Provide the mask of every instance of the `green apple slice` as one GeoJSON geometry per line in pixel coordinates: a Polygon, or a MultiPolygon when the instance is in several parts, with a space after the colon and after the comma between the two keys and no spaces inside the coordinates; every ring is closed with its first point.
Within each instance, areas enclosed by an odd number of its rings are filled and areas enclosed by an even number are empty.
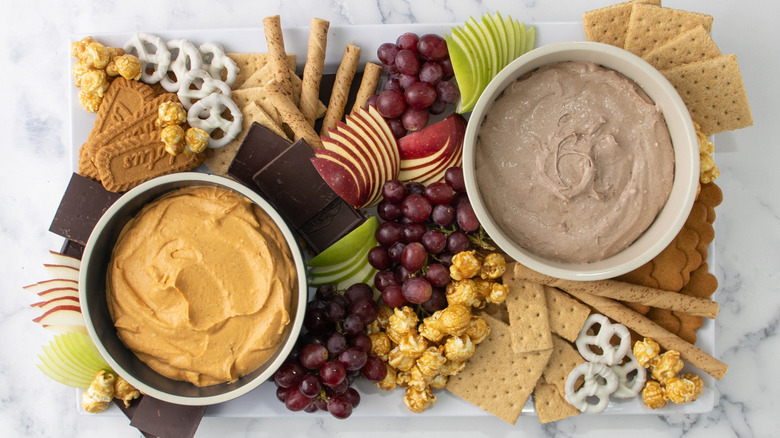
{"type": "Polygon", "coordinates": [[[461,97],[458,103],[457,113],[461,113],[469,111],[473,108],[483,88],[481,86],[486,77],[487,70],[485,61],[478,43],[469,36],[469,33],[459,28],[452,28],[452,37],[464,50],[467,55],[468,63],[471,71],[471,75],[458,75],[458,70],[453,60],[453,69],[458,80],[459,87],[461,87],[461,97]],[[468,94],[464,94],[461,82],[468,84],[468,94]]]}
{"type": "Polygon", "coordinates": [[[372,285],[373,276],[375,275],[375,270],[367,261],[364,267],[360,270],[354,273],[349,277],[341,280],[337,282],[336,288],[339,290],[345,290],[350,286],[354,284],[363,282],[372,285]]]}
{"type": "Polygon", "coordinates": [[[81,333],[73,332],[67,334],[61,338],[63,343],[63,348],[79,356],[85,365],[92,369],[97,370],[102,369],[108,371],[111,369],[99,353],[88,335],[81,333]]]}
{"type": "Polygon", "coordinates": [[[515,59],[516,49],[516,42],[517,38],[514,31],[514,26],[510,23],[512,23],[511,17],[507,17],[507,20],[501,17],[500,13],[497,12],[493,18],[499,33],[504,39],[506,46],[507,64],[511,62],[515,59]]]}
{"type": "Polygon", "coordinates": [[[338,264],[312,268],[310,272],[312,276],[321,277],[335,275],[348,270],[363,261],[362,258],[365,258],[369,250],[377,245],[375,237],[371,236],[369,240],[366,241],[365,245],[356,251],[352,257],[338,264]]]}
{"type": "Polygon", "coordinates": [[[352,231],[309,261],[307,265],[311,267],[315,267],[326,266],[336,264],[348,259],[353,255],[356,248],[362,248],[364,244],[376,231],[378,224],[376,217],[370,216],[365,222],[352,231]]]}
{"type": "Polygon", "coordinates": [[[525,33],[526,39],[525,52],[529,52],[529,51],[533,50],[535,43],[535,27],[531,26],[527,28],[525,33]]]}
{"type": "MultiPolygon", "coordinates": [[[[45,374],[52,379],[64,385],[79,388],[84,389],[88,388],[90,383],[92,379],[88,381],[82,378],[76,379],[69,377],[64,376],[60,374],[56,371],[51,368],[45,363],[43,358],[40,359],[43,360],[35,365],[45,374]]],[[[44,355],[40,355],[40,357],[44,355]]]]}
{"type": "Polygon", "coordinates": [[[507,65],[513,60],[512,56],[514,53],[513,44],[510,52],[510,48],[509,39],[506,33],[506,29],[503,22],[497,12],[494,16],[487,15],[482,19],[488,21],[497,37],[497,46],[501,49],[503,66],[507,65]]]}
{"type": "Polygon", "coordinates": [[[497,64],[496,65],[497,69],[496,73],[502,70],[504,66],[508,64],[508,57],[506,53],[506,43],[505,38],[502,38],[492,18],[489,14],[485,14],[481,19],[480,24],[484,32],[488,33],[490,38],[488,40],[489,48],[495,51],[497,60],[497,64]]]}
{"type": "MultiPolygon", "coordinates": [[[[465,102],[471,102],[476,92],[476,81],[474,77],[477,73],[474,71],[472,58],[468,56],[466,51],[451,35],[446,35],[445,38],[450,56],[454,72],[458,85],[460,93],[460,97],[458,103],[459,108],[465,102]]],[[[457,112],[461,112],[458,108],[457,112]]]]}
{"type": "Polygon", "coordinates": [[[494,77],[496,73],[496,68],[498,61],[495,51],[490,49],[490,36],[485,33],[477,21],[471,16],[465,24],[468,33],[475,42],[481,52],[481,55],[485,62],[485,71],[479,84],[480,94],[492,77],[494,77]]]}

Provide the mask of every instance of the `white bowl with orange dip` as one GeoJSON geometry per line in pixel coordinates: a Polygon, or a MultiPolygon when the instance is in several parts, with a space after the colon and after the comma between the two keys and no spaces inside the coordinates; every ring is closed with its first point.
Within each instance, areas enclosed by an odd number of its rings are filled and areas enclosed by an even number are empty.
{"type": "Polygon", "coordinates": [[[630,52],[602,43],[572,42],[540,47],[518,58],[500,72],[485,89],[472,112],[464,140],[464,174],[469,198],[483,227],[499,247],[520,263],[546,275],[569,280],[596,280],[616,277],[638,268],[660,253],[676,236],[690,213],[698,188],[699,168],[698,143],[690,114],[675,89],[655,68],[630,52]]]}
{"type": "Polygon", "coordinates": [[[269,379],[290,353],[301,330],[307,299],[307,291],[303,256],[291,231],[277,212],[261,197],[247,187],[223,177],[198,173],[178,173],[153,179],[129,191],[108,209],[96,226],[85,247],[80,274],[80,300],[88,332],[101,354],[114,371],[143,393],[171,403],[201,406],[224,402],[245,394],[269,379]]]}

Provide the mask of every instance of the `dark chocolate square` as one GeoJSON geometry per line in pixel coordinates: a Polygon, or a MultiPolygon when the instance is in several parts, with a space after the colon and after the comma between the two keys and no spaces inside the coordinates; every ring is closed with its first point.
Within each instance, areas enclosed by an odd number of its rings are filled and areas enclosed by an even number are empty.
{"type": "Polygon", "coordinates": [[[206,406],[188,406],[175,404],[162,401],[146,395],[141,400],[132,416],[131,425],[146,433],[162,438],[192,438],[196,431],[205,412],[206,406]]]}
{"type": "Polygon", "coordinates": [[[269,163],[283,151],[289,147],[291,143],[288,140],[281,137],[256,122],[253,122],[227,171],[228,175],[236,179],[252,189],[256,188],[253,179],[254,174],[269,163]]]}
{"type": "Polygon", "coordinates": [[[121,195],[107,190],[99,183],[78,174],[73,173],[51,225],[49,230],[54,233],[85,246],[94,227],[105,212],[121,195]]]}
{"type": "Polygon", "coordinates": [[[66,239],[63,244],[60,251],[61,254],[73,257],[82,260],[83,254],[85,247],[81,244],[68,239],[66,239]]]}
{"type": "Polygon", "coordinates": [[[365,221],[365,217],[340,197],[336,197],[331,203],[301,227],[298,230],[301,235],[313,251],[318,254],[336,242],[365,221]]]}

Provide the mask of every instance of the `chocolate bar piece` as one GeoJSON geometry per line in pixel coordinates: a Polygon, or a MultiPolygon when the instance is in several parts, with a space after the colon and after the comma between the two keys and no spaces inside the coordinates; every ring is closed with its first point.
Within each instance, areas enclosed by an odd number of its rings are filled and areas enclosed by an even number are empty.
{"type": "Polygon", "coordinates": [[[253,175],[260,169],[272,161],[276,156],[289,147],[291,143],[287,140],[277,135],[257,122],[253,122],[228,169],[227,174],[253,189],[256,187],[253,181],[253,175]]]}
{"type": "Polygon", "coordinates": [[[130,424],[142,431],[153,436],[164,438],[192,438],[196,431],[205,412],[206,406],[188,406],[169,403],[144,395],[132,416],[130,424]]]}
{"type": "Polygon", "coordinates": [[[82,260],[83,254],[85,247],[81,244],[73,241],[69,239],[66,239],[63,244],[60,251],[61,254],[73,257],[82,260]]]}
{"type": "MultiPolygon", "coordinates": [[[[124,401],[117,398],[115,398],[112,400],[117,407],[123,412],[128,419],[132,420],[133,417],[141,401],[144,396],[140,397],[142,398],[137,398],[131,401],[129,406],[125,406],[124,401]]],[[[155,436],[149,433],[143,431],[139,429],[139,432],[146,438],[156,438],[155,436]]]]}
{"type": "Polygon", "coordinates": [[[302,236],[313,252],[319,253],[355,228],[365,220],[364,216],[336,195],[324,181],[310,161],[313,153],[307,143],[302,139],[292,144],[255,122],[250,129],[228,170],[228,174],[256,191],[275,207],[290,226],[302,236]]]}
{"type": "Polygon", "coordinates": [[[54,233],[85,246],[93,229],[106,210],[122,195],[107,191],[101,184],[79,174],[73,173],[51,225],[49,230],[54,233]]]}

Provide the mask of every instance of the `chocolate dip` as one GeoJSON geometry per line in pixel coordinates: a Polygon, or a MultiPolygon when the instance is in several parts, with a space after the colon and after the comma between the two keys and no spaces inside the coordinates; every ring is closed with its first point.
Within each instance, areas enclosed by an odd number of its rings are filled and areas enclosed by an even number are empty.
{"type": "Polygon", "coordinates": [[[632,81],[621,74],[590,62],[573,61],[546,65],[517,80],[505,89],[488,113],[479,131],[476,153],[476,181],[487,210],[507,236],[538,256],[569,263],[589,263],[607,258],[626,248],[648,228],[668,198],[674,178],[674,156],[670,136],[660,108],[632,81]]]}

